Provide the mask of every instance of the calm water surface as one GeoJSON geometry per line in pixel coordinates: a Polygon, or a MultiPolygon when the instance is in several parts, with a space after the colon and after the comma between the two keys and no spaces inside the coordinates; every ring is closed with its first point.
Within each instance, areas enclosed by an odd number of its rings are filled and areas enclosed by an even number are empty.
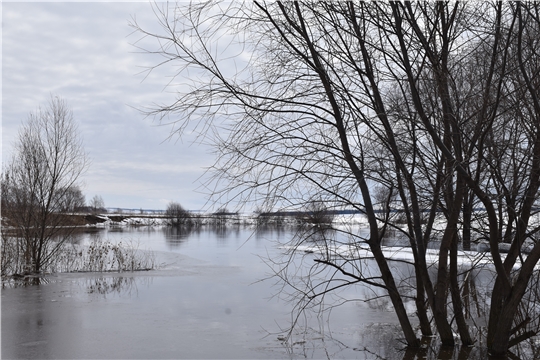
{"type": "MultiPolygon", "coordinates": [[[[97,274],[93,273],[61,274],[50,276],[40,285],[2,289],[2,358],[36,359],[187,358],[276,358],[409,358],[398,338],[396,316],[386,302],[376,305],[358,301],[348,302],[332,310],[330,320],[327,315],[317,316],[317,312],[308,312],[288,342],[282,341],[281,337],[290,325],[293,304],[275,296],[281,290],[275,279],[263,281],[272,271],[260,257],[277,257],[281,252],[274,241],[285,241],[293,236],[291,231],[270,230],[254,233],[252,228],[207,229],[187,233],[164,228],[133,228],[92,230],[80,234],[79,242],[88,243],[97,237],[112,241],[137,243],[139,248],[153,251],[161,269],[146,272],[97,274]]],[[[345,296],[360,298],[371,291],[365,286],[349,289],[345,296]]]]}

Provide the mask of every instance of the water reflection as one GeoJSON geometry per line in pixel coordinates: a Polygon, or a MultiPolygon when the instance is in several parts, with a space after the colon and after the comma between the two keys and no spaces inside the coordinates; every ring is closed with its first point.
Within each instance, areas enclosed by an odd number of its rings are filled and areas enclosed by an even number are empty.
{"type": "Polygon", "coordinates": [[[225,244],[230,239],[239,237],[246,229],[240,225],[230,225],[228,226],[216,225],[202,227],[198,226],[173,226],[160,228],[165,238],[170,249],[176,249],[181,247],[186,244],[188,240],[196,237],[200,237],[203,233],[216,240],[218,244],[225,244]]]}
{"type": "Polygon", "coordinates": [[[248,241],[256,243],[266,242],[267,240],[278,241],[285,238],[290,239],[291,234],[297,231],[291,226],[278,226],[274,224],[251,227],[238,224],[230,224],[226,226],[213,224],[215,225],[196,226],[198,225],[188,226],[122,227],[94,228],[83,228],[74,233],[73,244],[87,245],[99,240],[105,240],[114,244],[121,241],[125,243],[130,242],[140,245],[140,249],[159,251],[168,250],[184,250],[188,242],[210,240],[212,245],[217,244],[225,247],[229,241],[236,240],[248,241]]]}
{"type": "Polygon", "coordinates": [[[85,279],[83,286],[85,286],[87,294],[97,294],[105,296],[110,294],[114,294],[131,297],[138,294],[137,282],[134,277],[124,277],[120,276],[116,277],[109,277],[101,276],[95,278],[85,279]]]}
{"type": "Polygon", "coordinates": [[[175,226],[173,227],[165,227],[161,230],[166,240],[169,247],[173,249],[182,246],[188,239],[192,234],[200,233],[200,228],[190,227],[179,227],[175,226]]]}
{"type": "Polygon", "coordinates": [[[425,337],[421,339],[421,349],[416,349],[406,348],[401,351],[403,357],[396,357],[396,359],[408,360],[425,359],[450,360],[462,360],[483,359],[488,358],[487,348],[483,347],[478,347],[454,346],[456,347],[441,346],[440,342],[435,338],[431,337],[425,337]]]}
{"type": "Polygon", "coordinates": [[[330,335],[322,333],[313,329],[305,329],[302,333],[298,333],[299,338],[291,341],[282,343],[289,358],[296,358],[300,356],[307,359],[319,358],[324,353],[328,359],[346,358],[357,352],[370,353],[365,349],[353,348],[338,339],[334,338],[330,335]]]}
{"type": "Polygon", "coordinates": [[[33,275],[29,276],[25,276],[16,274],[8,279],[2,280],[2,289],[10,289],[22,287],[41,285],[48,284],[55,281],[49,277],[41,276],[35,276],[33,275]]]}
{"type": "Polygon", "coordinates": [[[216,239],[220,242],[227,241],[229,237],[238,232],[239,229],[238,226],[230,226],[232,227],[224,226],[214,226],[210,228],[211,233],[212,232],[216,235],[216,239]]]}
{"type": "Polygon", "coordinates": [[[357,327],[352,332],[354,337],[352,341],[345,338],[342,333],[335,333],[307,328],[297,332],[288,340],[281,342],[289,358],[303,357],[307,359],[326,358],[330,359],[351,358],[381,359],[392,360],[417,360],[421,359],[432,360],[467,360],[488,358],[487,348],[482,346],[468,347],[461,346],[451,347],[441,346],[440,341],[434,337],[422,337],[421,342],[421,348],[413,349],[406,346],[404,340],[400,338],[403,334],[398,324],[389,324],[375,323],[357,327]]]}
{"type": "MultiPolygon", "coordinates": [[[[136,356],[155,358],[158,350],[161,358],[198,357],[214,358],[226,354],[231,358],[309,358],[428,359],[464,359],[487,358],[487,353],[482,341],[485,336],[485,313],[490,295],[486,291],[493,275],[484,270],[465,273],[461,277],[466,317],[478,342],[474,348],[442,348],[436,338],[423,338],[420,350],[407,349],[399,339],[403,336],[385,293],[363,286],[353,286],[335,298],[326,297],[330,317],[322,316],[315,308],[310,321],[296,329],[289,341],[281,341],[275,334],[290,324],[292,304],[268,300],[275,292],[271,282],[258,282],[268,270],[256,256],[272,256],[275,260],[282,249],[273,248],[271,244],[290,242],[293,235],[292,229],[272,226],[253,228],[231,227],[217,227],[125,229],[118,231],[103,230],[82,232],[85,239],[102,237],[114,241],[124,241],[126,237],[140,239],[142,248],[148,247],[157,251],[175,250],[193,258],[173,257],[179,268],[166,274],[155,272],[151,275],[127,273],[115,274],[71,274],[62,283],[8,290],[1,298],[6,305],[3,315],[6,338],[6,355],[22,358],[70,358],[74,356],[94,358],[103,354],[96,350],[96,342],[110,356],[129,358],[136,356]],[[275,333],[264,338],[258,332],[263,325],[275,333]],[[203,259],[211,264],[203,266],[193,259],[203,259]],[[20,345],[18,338],[27,338],[25,345],[20,345]],[[26,350],[31,347],[41,350],[34,353],[26,350]],[[363,302],[368,298],[378,299],[368,303],[363,302]],[[143,342],[147,350],[139,348],[143,342]]],[[[410,265],[396,262],[395,268],[403,277],[398,279],[408,300],[413,302],[415,284],[410,265]]],[[[317,231],[311,228],[310,244],[346,241],[345,237],[334,231],[317,231]]],[[[298,257],[312,267],[315,255],[298,252],[298,257]]],[[[374,265],[367,260],[358,264],[362,271],[370,272],[374,265]]],[[[51,279],[39,279],[40,284],[51,279]]],[[[290,276],[303,275],[298,271],[290,276]]]]}

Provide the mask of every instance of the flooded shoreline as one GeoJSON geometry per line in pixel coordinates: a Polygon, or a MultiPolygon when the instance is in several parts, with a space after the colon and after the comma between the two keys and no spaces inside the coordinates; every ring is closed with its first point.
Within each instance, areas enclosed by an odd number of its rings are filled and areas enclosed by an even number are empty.
{"type": "MultiPolygon", "coordinates": [[[[138,243],[140,251],[152,251],[156,257],[157,269],[148,271],[91,273],[61,273],[44,276],[39,286],[5,286],[2,291],[2,357],[18,359],[191,358],[279,359],[300,358],[367,358],[406,359],[411,358],[402,341],[402,334],[393,309],[386,296],[367,303],[366,298],[377,297],[373,289],[365,285],[352,286],[326,299],[324,304],[315,304],[298,318],[293,317],[297,304],[294,298],[287,295],[278,279],[272,276],[272,269],[264,259],[279,259],[283,251],[280,246],[294,235],[293,230],[271,229],[256,232],[251,228],[241,227],[209,228],[186,232],[164,227],[87,229],[81,232],[77,242],[83,245],[101,237],[114,243],[132,241],[138,243]],[[291,334],[287,331],[295,320],[297,324],[291,334]]],[[[429,340],[423,351],[437,359],[438,345],[435,339],[429,340]]],[[[482,354],[483,348],[474,348],[473,354],[482,354]]],[[[303,260],[309,261],[313,254],[306,253],[303,260]]]]}
{"type": "Polygon", "coordinates": [[[157,270],[140,272],[104,273],[71,273],[46,275],[40,285],[2,289],[2,358],[36,359],[51,358],[73,359],[92,358],[275,358],[320,357],[329,351],[338,358],[365,357],[358,347],[365,326],[391,327],[392,338],[399,337],[399,329],[393,312],[386,309],[373,309],[362,303],[351,303],[335,309],[329,322],[326,316],[313,311],[284,342],[285,330],[291,324],[291,310],[294,304],[278,298],[279,289],[274,280],[261,281],[269,276],[268,266],[259,258],[279,251],[272,242],[276,238],[290,236],[287,232],[279,233],[268,232],[254,236],[252,230],[240,229],[225,232],[205,231],[192,233],[186,236],[159,231],[123,230],[124,231],[88,232],[80,240],[84,242],[95,236],[118,240],[130,238],[139,242],[141,248],[153,251],[161,267],[157,270]]]}

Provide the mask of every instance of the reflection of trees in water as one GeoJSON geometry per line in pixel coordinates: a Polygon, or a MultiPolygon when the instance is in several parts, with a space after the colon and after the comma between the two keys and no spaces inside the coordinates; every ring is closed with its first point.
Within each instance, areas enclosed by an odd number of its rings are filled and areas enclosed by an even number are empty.
{"type": "MultiPolygon", "coordinates": [[[[126,229],[124,227],[118,226],[111,226],[107,228],[107,232],[114,233],[122,233],[126,232],[126,229]]],[[[133,229],[129,229],[129,232],[133,231],[131,230],[133,229]]]]}
{"type": "Polygon", "coordinates": [[[297,236],[302,237],[305,241],[309,242],[326,244],[327,243],[334,243],[337,241],[338,231],[332,228],[323,226],[308,226],[299,226],[297,229],[297,236]]]}
{"type": "Polygon", "coordinates": [[[346,334],[323,329],[325,325],[321,323],[321,328],[317,330],[309,327],[298,329],[288,338],[277,336],[280,341],[289,358],[303,357],[308,359],[321,358],[356,358],[398,360],[415,360],[419,359],[434,360],[459,360],[483,359],[488,357],[487,348],[483,346],[469,347],[464,346],[448,347],[441,346],[440,340],[433,337],[422,337],[421,342],[421,347],[417,349],[407,347],[398,324],[391,324],[373,323],[346,330],[346,334]]]}
{"type": "Polygon", "coordinates": [[[88,238],[87,242],[90,244],[100,241],[102,238],[102,231],[94,231],[87,233],[88,238]]]}
{"type": "Polygon", "coordinates": [[[170,226],[162,228],[165,239],[170,248],[178,248],[188,241],[189,238],[205,233],[212,234],[208,237],[217,239],[218,243],[226,242],[228,240],[233,237],[237,237],[241,234],[241,230],[245,228],[241,225],[232,224],[232,225],[223,226],[221,225],[195,226],[186,225],[182,226],[170,226]]]}
{"type": "Polygon", "coordinates": [[[398,351],[396,358],[395,356],[390,359],[414,360],[419,359],[436,360],[462,360],[483,359],[488,358],[487,348],[484,346],[477,346],[473,347],[465,346],[456,346],[452,347],[446,346],[441,346],[440,340],[433,337],[423,337],[421,340],[421,348],[416,350],[411,348],[404,348],[398,351]]]}
{"type": "MultiPolygon", "coordinates": [[[[473,269],[462,274],[460,278],[461,290],[461,296],[463,300],[464,310],[464,315],[470,326],[471,333],[476,340],[476,347],[486,348],[487,329],[490,307],[492,282],[495,277],[494,269],[473,269]]],[[[537,334],[540,330],[540,271],[535,271],[529,285],[528,289],[519,306],[512,331],[513,335],[526,339],[531,336],[529,340],[518,344],[517,340],[514,342],[516,346],[511,346],[507,356],[511,359],[532,359],[540,358],[540,347],[534,334],[537,334]]],[[[461,359],[465,357],[457,357],[461,359]]]]}
{"type": "Polygon", "coordinates": [[[540,270],[535,270],[528,285],[526,292],[519,305],[514,322],[514,327],[511,332],[516,335],[516,337],[525,339],[526,346],[518,346],[511,349],[514,358],[532,358],[536,359],[540,358],[540,345],[538,339],[535,335],[540,332],[540,270]]]}
{"type": "MultiPolygon", "coordinates": [[[[335,338],[329,333],[311,328],[305,328],[302,332],[298,332],[286,339],[282,337],[277,338],[283,342],[281,343],[289,358],[293,358],[302,357],[307,359],[324,357],[330,359],[351,357],[351,352],[361,351],[370,355],[368,352],[354,348],[335,338]]],[[[377,358],[369,356],[371,358],[377,358]]]]}
{"type": "MultiPolygon", "coordinates": [[[[384,288],[379,285],[379,272],[372,257],[360,251],[355,254],[355,250],[364,248],[359,235],[351,236],[338,230],[325,229],[312,226],[302,229],[297,233],[296,240],[281,245],[284,250],[283,258],[268,259],[279,280],[279,297],[294,305],[292,321],[288,330],[290,335],[298,327],[298,323],[309,313],[322,317],[328,315],[335,308],[347,302],[358,301],[377,311],[391,309],[392,305],[384,288]],[[340,265],[333,268],[318,266],[325,261],[340,265]]],[[[493,282],[496,275],[492,267],[473,266],[473,268],[460,266],[458,280],[465,319],[475,342],[475,347],[442,347],[439,339],[426,338],[420,350],[405,349],[405,343],[398,355],[387,356],[378,348],[373,349],[373,353],[385,358],[414,359],[420,358],[433,359],[471,359],[487,357],[487,327],[493,282]]],[[[526,295],[520,305],[520,309],[514,325],[513,336],[525,337],[537,333],[540,328],[540,272],[536,272],[526,295]]],[[[414,309],[417,286],[414,265],[410,262],[402,260],[389,260],[399,289],[407,309],[414,309]]],[[[513,358],[540,358],[540,347],[533,338],[528,341],[511,348],[513,358]]],[[[454,326],[453,308],[449,306],[446,311],[454,326]]],[[[433,277],[437,275],[436,265],[431,268],[433,277]]],[[[361,344],[371,344],[369,339],[362,339],[361,344]]],[[[398,331],[391,336],[403,336],[398,331]]]]}
{"type": "Polygon", "coordinates": [[[238,224],[231,224],[226,226],[216,225],[208,227],[208,231],[213,234],[214,234],[219,244],[227,241],[233,237],[238,237],[243,226],[238,224]]]}
{"type": "Polygon", "coordinates": [[[177,248],[187,241],[187,239],[193,234],[198,234],[202,230],[198,227],[184,226],[168,226],[163,228],[162,227],[162,232],[165,238],[167,243],[170,248],[177,248]]]}
{"type": "Polygon", "coordinates": [[[117,276],[111,277],[102,276],[98,277],[90,278],[85,279],[83,286],[85,287],[88,294],[97,294],[107,296],[105,295],[113,294],[132,297],[133,295],[138,296],[138,291],[137,282],[138,282],[147,286],[152,282],[152,277],[129,277],[117,276]]]}
{"type": "Polygon", "coordinates": [[[76,231],[73,235],[75,243],[79,244],[82,242],[91,243],[99,239],[107,238],[109,234],[113,234],[113,238],[121,238],[121,234],[126,234],[126,237],[138,237],[138,234],[150,235],[150,234],[159,232],[161,229],[161,227],[158,228],[150,226],[142,226],[138,227],[132,226],[126,227],[114,226],[110,226],[105,228],[85,228],[79,231],[76,231]]]}
{"type": "Polygon", "coordinates": [[[55,282],[55,280],[45,276],[33,275],[27,276],[19,275],[15,275],[8,279],[4,279],[2,282],[2,289],[9,289],[30,286],[39,285],[43,285],[55,282]]]}
{"type": "Polygon", "coordinates": [[[275,239],[281,239],[289,236],[289,235],[294,228],[292,226],[275,224],[257,224],[256,228],[254,229],[255,239],[259,240],[260,239],[270,238],[275,239]]]}

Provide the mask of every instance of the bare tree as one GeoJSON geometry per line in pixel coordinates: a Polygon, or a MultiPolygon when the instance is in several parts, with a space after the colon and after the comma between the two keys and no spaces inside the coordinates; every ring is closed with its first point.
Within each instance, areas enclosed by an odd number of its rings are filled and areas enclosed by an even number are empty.
{"type": "MultiPolygon", "coordinates": [[[[347,242],[319,233],[323,248],[307,276],[327,270],[329,277],[318,283],[306,279],[303,290],[291,283],[307,303],[345,285],[366,283],[384,290],[392,302],[408,344],[413,347],[419,344],[404,305],[404,289],[398,286],[395,262],[383,254],[382,237],[389,226],[399,231],[409,240],[416,284],[415,305],[423,334],[431,334],[430,315],[444,345],[455,345],[454,334],[457,330],[464,345],[473,344],[462,301],[458,257],[459,228],[469,241],[473,237],[489,238],[491,257],[496,273],[488,325],[488,348],[493,355],[504,355],[508,349],[536,333],[516,317],[540,256],[540,245],[535,237],[539,229],[530,219],[540,186],[540,108],[538,74],[539,5],[535,3],[489,3],[473,6],[463,3],[286,3],[262,4],[257,2],[244,5],[211,3],[153,7],[163,31],[147,32],[134,21],[133,26],[147,39],[156,39],[157,48],[141,41],[141,50],[164,57],[157,67],[173,62],[181,70],[173,75],[190,86],[178,90],[178,100],[172,104],[157,105],[146,112],[162,121],[168,116],[179,116],[179,133],[190,127],[201,127],[203,135],[215,144],[219,158],[215,166],[216,196],[260,203],[263,208],[296,209],[316,198],[332,209],[355,209],[365,214],[369,224],[368,237],[349,234],[347,242]],[[427,249],[432,238],[440,240],[435,278],[430,277],[427,249]],[[378,274],[366,274],[362,249],[367,245],[378,267],[378,274]],[[406,225],[405,229],[395,223],[392,209],[402,212],[406,225]],[[509,255],[500,256],[499,242],[511,243],[509,255]],[[532,245],[527,258],[520,251],[526,240],[532,245]],[[345,257],[335,249],[347,245],[352,251],[345,257]],[[445,225],[439,234],[433,229],[436,220],[445,225]],[[480,204],[485,210],[473,212],[473,204],[480,204]]],[[[302,235],[292,248],[313,237],[302,235]]],[[[285,267],[279,274],[290,283],[285,267]]]]}
{"type": "Polygon", "coordinates": [[[105,210],[105,204],[103,198],[99,195],[94,195],[94,196],[90,201],[89,205],[93,212],[95,214],[99,212],[104,212],[105,210]]]}
{"type": "Polygon", "coordinates": [[[62,212],[76,212],[81,210],[85,208],[85,198],[82,192],[78,186],[72,186],[69,188],[65,190],[67,191],[62,192],[63,197],[59,200],[61,204],[60,208],[62,212]]]}
{"type": "Polygon", "coordinates": [[[73,209],[78,196],[73,196],[78,188],[78,180],[87,167],[88,160],[71,111],[64,100],[57,97],[52,97],[46,109],[41,108],[30,114],[26,122],[21,126],[11,161],[4,168],[2,180],[2,218],[6,217],[6,225],[15,229],[15,236],[3,237],[2,242],[16,242],[17,255],[23,258],[19,267],[11,270],[18,272],[40,273],[52,260],[61,246],[69,237],[70,231],[63,227],[70,222],[63,212],[67,209],[73,209]]]}
{"type": "Polygon", "coordinates": [[[312,200],[307,203],[304,209],[300,212],[298,216],[298,220],[303,223],[314,224],[320,226],[331,226],[332,222],[333,222],[335,213],[330,209],[326,205],[323,201],[319,200],[312,200]]]}
{"type": "Polygon", "coordinates": [[[170,202],[167,206],[165,213],[165,215],[168,219],[170,225],[175,226],[182,226],[190,224],[190,215],[188,211],[184,209],[180,203],[176,202],[170,202]]]}

